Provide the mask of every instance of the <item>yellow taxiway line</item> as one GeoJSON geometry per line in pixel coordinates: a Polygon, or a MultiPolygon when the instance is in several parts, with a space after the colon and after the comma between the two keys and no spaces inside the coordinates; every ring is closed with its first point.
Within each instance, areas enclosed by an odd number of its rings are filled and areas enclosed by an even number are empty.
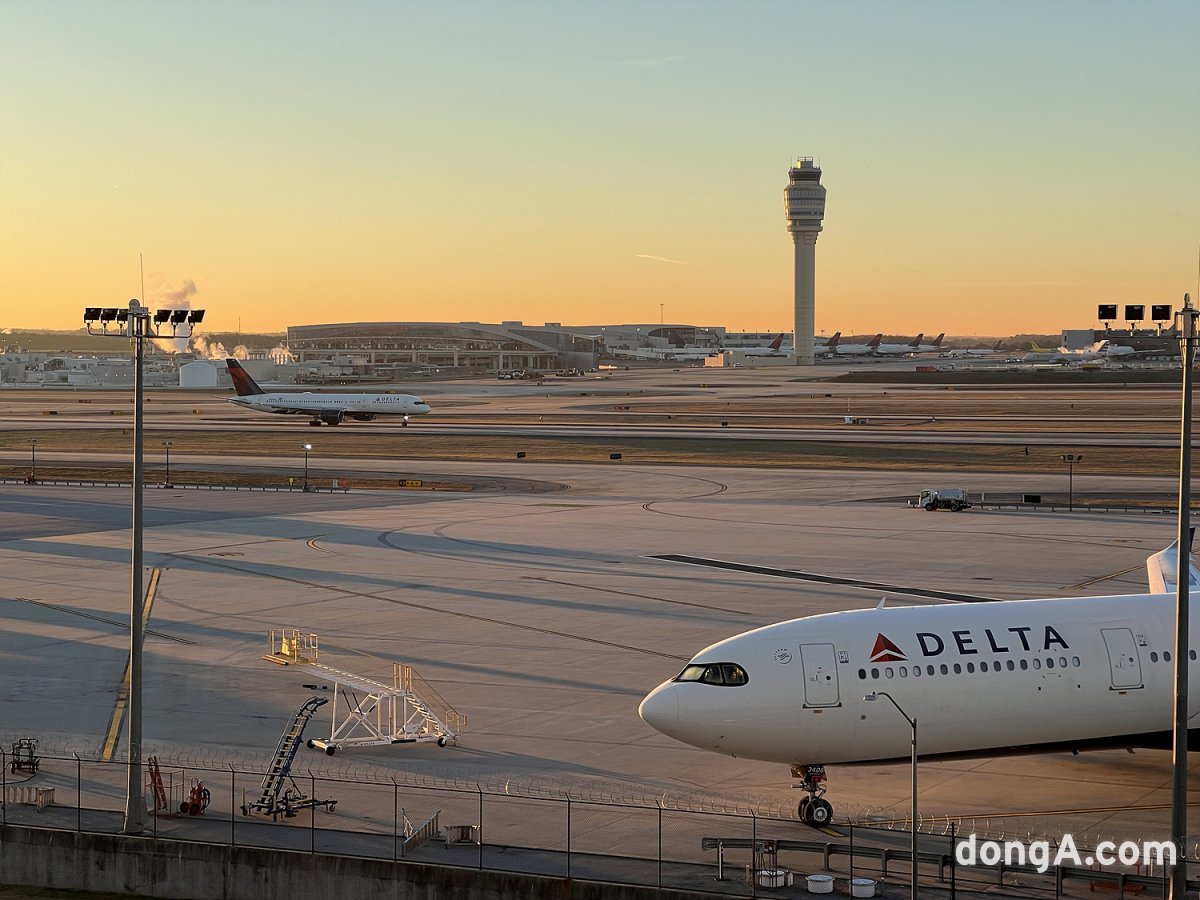
{"type": "MultiPolygon", "coordinates": [[[[128,705],[131,673],[131,660],[127,659],[121,684],[118,690],[116,702],[107,730],[101,754],[101,760],[107,762],[111,760],[116,748],[124,715],[128,705]]],[[[162,572],[161,568],[152,568],[143,606],[142,624],[144,629],[149,620],[152,606],[162,572]]]]}

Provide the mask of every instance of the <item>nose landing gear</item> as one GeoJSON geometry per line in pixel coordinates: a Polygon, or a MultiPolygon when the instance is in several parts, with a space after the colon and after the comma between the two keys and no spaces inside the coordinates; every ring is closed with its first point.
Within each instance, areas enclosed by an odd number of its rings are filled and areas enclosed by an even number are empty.
{"type": "Polygon", "coordinates": [[[800,780],[800,784],[794,786],[803,790],[809,795],[800,801],[798,808],[798,816],[805,824],[815,827],[823,827],[831,822],[833,815],[833,806],[822,797],[826,791],[826,774],[824,765],[792,765],[791,770],[792,777],[800,780]]]}

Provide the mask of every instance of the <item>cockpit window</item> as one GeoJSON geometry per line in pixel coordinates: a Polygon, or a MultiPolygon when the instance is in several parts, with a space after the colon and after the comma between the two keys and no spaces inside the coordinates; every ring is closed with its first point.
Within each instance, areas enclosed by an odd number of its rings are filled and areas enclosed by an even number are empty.
{"type": "Polygon", "coordinates": [[[705,684],[723,686],[740,686],[748,683],[748,676],[743,667],[734,663],[714,663],[705,665],[689,665],[674,679],[678,682],[698,681],[705,684]]]}
{"type": "Polygon", "coordinates": [[[746,683],[748,679],[743,668],[735,664],[726,663],[722,665],[722,671],[724,678],[724,683],[733,686],[739,686],[746,683]]]}

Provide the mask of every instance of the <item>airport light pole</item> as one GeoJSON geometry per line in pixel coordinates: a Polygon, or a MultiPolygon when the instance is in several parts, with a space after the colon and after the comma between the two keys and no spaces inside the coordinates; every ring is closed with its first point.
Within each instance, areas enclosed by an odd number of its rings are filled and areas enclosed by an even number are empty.
{"type": "Polygon", "coordinates": [[[309,484],[308,479],[309,469],[308,456],[313,447],[310,443],[306,443],[300,446],[304,453],[304,472],[302,490],[305,492],[309,491],[309,484]]]}
{"type": "Polygon", "coordinates": [[[173,445],[172,441],[166,440],[161,442],[165,450],[166,461],[165,468],[165,476],[163,488],[173,488],[170,476],[170,449],[173,445]]]}
{"type": "Polygon", "coordinates": [[[1182,373],[1180,474],[1179,478],[1177,550],[1175,658],[1171,810],[1171,831],[1177,857],[1170,874],[1170,900],[1184,900],[1187,892],[1187,863],[1186,859],[1188,796],[1188,735],[1190,623],[1190,527],[1192,392],[1199,310],[1192,307],[1190,295],[1184,294],[1184,307],[1176,313],[1177,332],[1181,343],[1182,373]]]}
{"type": "Polygon", "coordinates": [[[30,484],[37,484],[36,469],[36,447],[38,443],[38,439],[30,439],[29,442],[31,450],[31,472],[29,480],[30,484]]]}
{"type": "Polygon", "coordinates": [[[912,817],[911,840],[912,871],[911,878],[911,900],[918,900],[918,839],[919,827],[918,804],[918,778],[917,721],[915,717],[910,717],[887,691],[875,691],[864,696],[864,701],[875,701],[880,697],[886,698],[911,726],[912,780],[912,817]]]}
{"type": "Polygon", "coordinates": [[[134,349],[134,410],[131,598],[129,689],[126,710],[128,744],[126,805],[123,833],[138,834],[145,830],[146,810],[143,794],[141,764],[142,734],[142,705],[144,621],[144,599],[142,589],[143,543],[143,366],[145,341],[160,338],[189,337],[204,317],[205,310],[160,309],[153,312],[135,299],[129,302],[128,308],[85,308],[83,318],[88,334],[129,339],[134,349]],[[178,335],[179,327],[185,323],[188,327],[186,335],[178,335]]]}
{"type": "Polygon", "coordinates": [[[1073,512],[1073,467],[1075,463],[1082,461],[1083,454],[1061,454],[1061,460],[1068,464],[1069,472],[1069,510],[1073,512]]]}

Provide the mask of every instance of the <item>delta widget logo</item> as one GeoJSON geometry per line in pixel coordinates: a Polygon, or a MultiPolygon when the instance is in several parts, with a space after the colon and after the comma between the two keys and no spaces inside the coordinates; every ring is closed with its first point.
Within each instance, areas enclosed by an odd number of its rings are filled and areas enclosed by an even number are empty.
{"type": "Polygon", "coordinates": [[[895,643],[880,633],[877,637],[871,655],[871,661],[875,663],[907,661],[907,656],[895,643]]]}

